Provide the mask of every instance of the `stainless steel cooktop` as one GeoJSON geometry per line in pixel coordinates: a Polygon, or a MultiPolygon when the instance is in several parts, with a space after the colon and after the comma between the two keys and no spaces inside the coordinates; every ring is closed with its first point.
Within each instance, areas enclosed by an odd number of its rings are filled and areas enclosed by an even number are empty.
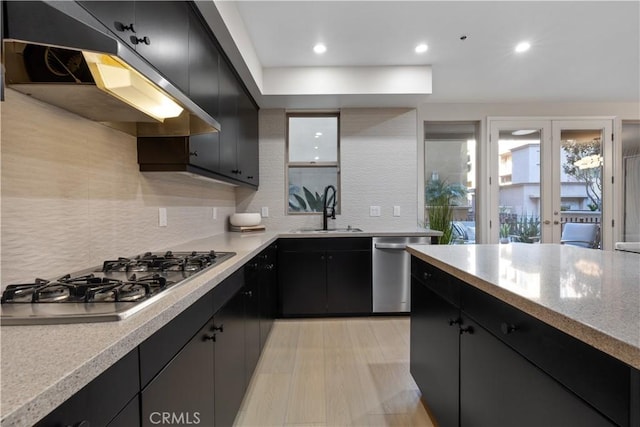
{"type": "Polygon", "coordinates": [[[72,273],[53,280],[36,279],[29,283],[8,285],[2,294],[0,309],[0,324],[6,325],[53,324],[115,321],[127,318],[148,306],[175,288],[182,282],[233,257],[235,252],[183,252],[145,253],[132,258],[120,258],[104,261],[102,266],[72,273]]]}

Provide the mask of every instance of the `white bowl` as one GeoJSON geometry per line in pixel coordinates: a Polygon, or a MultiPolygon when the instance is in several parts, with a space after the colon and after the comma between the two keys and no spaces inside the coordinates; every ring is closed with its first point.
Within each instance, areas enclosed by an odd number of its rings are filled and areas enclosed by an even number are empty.
{"type": "Polygon", "coordinates": [[[236,226],[255,226],[260,224],[261,220],[261,215],[258,213],[236,213],[230,216],[230,221],[231,225],[236,226]]]}

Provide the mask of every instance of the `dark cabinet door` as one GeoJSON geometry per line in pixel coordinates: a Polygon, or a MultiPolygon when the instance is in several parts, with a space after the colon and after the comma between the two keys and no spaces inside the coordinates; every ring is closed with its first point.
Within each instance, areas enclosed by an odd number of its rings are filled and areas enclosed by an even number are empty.
{"type": "MultiPolygon", "coordinates": [[[[134,398],[140,389],[138,366],[138,350],[134,349],[115,364],[91,382],[36,424],[36,427],[51,427],[84,425],[107,426],[127,405],[133,405],[138,412],[138,400],[134,398]]],[[[134,426],[139,425],[139,418],[128,425],[134,426]]]]}
{"type": "Polygon", "coordinates": [[[231,68],[226,61],[221,58],[219,64],[219,121],[221,128],[219,133],[220,141],[220,164],[219,173],[233,178],[240,179],[240,172],[237,166],[237,151],[238,129],[238,102],[239,90],[236,78],[231,68]]]}
{"type": "Polygon", "coordinates": [[[328,312],[336,314],[365,313],[372,313],[371,250],[350,250],[338,251],[327,251],[326,257],[327,261],[327,300],[328,312]]]}
{"type": "Polygon", "coordinates": [[[141,425],[140,414],[140,410],[139,395],[136,395],[125,407],[106,427],[133,427],[141,425]]]}
{"type": "Polygon", "coordinates": [[[212,322],[208,321],[196,334],[153,380],[141,393],[141,411],[142,426],[153,426],[162,421],[162,413],[168,413],[180,417],[181,421],[175,424],[192,424],[213,425],[214,419],[213,403],[214,395],[214,352],[212,322]]]}
{"type": "Polygon", "coordinates": [[[170,81],[184,92],[188,94],[189,84],[188,68],[189,60],[189,3],[180,1],[135,1],[135,18],[136,34],[132,36],[139,39],[147,38],[149,44],[143,41],[136,44],[136,51],[142,56],[170,81]]]}
{"type": "Polygon", "coordinates": [[[277,246],[274,244],[264,250],[260,257],[260,275],[261,279],[260,298],[261,311],[260,322],[260,347],[263,348],[271,330],[274,320],[277,316],[278,306],[278,302],[277,298],[278,292],[277,263],[277,246]]]}
{"type": "Polygon", "coordinates": [[[189,136],[189,164],[214,172],[218,170],[219,166],[219,134],[217,133],[209,133],[189,136]]]}
{"type": "Polygon", "coordinates": [[[214,118],[218,118],[219,86],[218,67],[219,55],[218,51],[208,31],[195,11],[190,11],[189,28],[189,41],[188,45],[189,53],[189,97],[197,104],[214,118]]]}
{"type": "Polygon", "coordinates": [[[473,332],[462,334],[460,341],[460,409],[461,415],[460,426],[533,426],[610,426],[614,425],[576,396],[517,353],[474,322],[465,317],[463,327],[471,327],[473,332]]]}
{"type": "Polygon", "coordinates": [[[245,382],[247,386],[252,376],[260,355],[260,304],[262,285],[261,281],[259,255],[249,262],[245,267],[245,286],[242,292],[244,296],[245,316],[245,382]]]}
{"type": "Polygon", "coordinates": [[[429,289],[417,280],[412,277],[411,290],[410,355],[410,371],[420,390],[424,400],[440,426],[444,427],[458,426],[458,405],[459,367],[458,363],[459,343],[459,334],[457,321],[459,317],[459,309],[429,289]]]}
{"type": "Polygon", "coordinates": [[[132,47],[136,47],[131,41],[131,36],[137,34],[137,27],[135,19],[135,9],[134,2],[130,1],[80,1],[79,3],[110,30],[123,41],[132,47]]]}
{"type": "Polygon", "coordinates": [[[310,250],[308,251],[283,251],[279,253],[279,263],[278,270],[282,311],[283,315],[310,315],[327,313],[326,271],[325,250],[310,250]]]}
{"type": "Polygon", "coordinates": [[[247,92],[241,91],[238,100],[238,118],[239,122],[238,135],[238,169],[240,172],[240,179],[245,182],[257,186],[259,183],[259,163],[258,159],[259,155],[258,138],[258,110],[254,105],[247,92]]]}
{"type": "Polygon", "coordinates": [[[221,329],[216,333],[215,352],[215,397],[214,401],[216,427],[225,427],[232,426],[242,401],[246,387],[245,372],[245,336],[244,313],[244,296],[241,290],[225,304],[214,316],[215,327],[221,329]]]}

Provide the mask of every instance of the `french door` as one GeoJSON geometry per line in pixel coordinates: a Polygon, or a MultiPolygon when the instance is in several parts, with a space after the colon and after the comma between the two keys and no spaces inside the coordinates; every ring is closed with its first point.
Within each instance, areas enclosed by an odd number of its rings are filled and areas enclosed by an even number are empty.
{"type": "Polygon", "coordinates": [[[489,214],[489,242],[560,243],[565,224],[573,222],[596,224],[600,232],[596,246],[608,249],[612,239],[613,199],[611,178],[613,174],[612,135],[613,121],[609,119],[551,120],[490,119],[488,128],[490,133],[489,190],[490,199],[489,214]]]}

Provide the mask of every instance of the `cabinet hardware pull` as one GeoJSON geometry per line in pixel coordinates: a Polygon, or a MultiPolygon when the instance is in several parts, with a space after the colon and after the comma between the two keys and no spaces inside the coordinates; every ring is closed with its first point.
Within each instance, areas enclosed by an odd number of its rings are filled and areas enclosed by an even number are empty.
{"type": "Polygon", "coordinates": [[[203,341],[216,341],[216,334],[211,334],[213,335],[206,335],[203,337],[203,341]]]}
{"type": "Polygon", "coordinates": [[[458,318],[454,319],[449,319],[448,324],[449,322],[449,326],[454,326],[452,325],[460,324],[462,323],[462,319],[458,318]]]}
{"type": "Polygon", "coordinates": [[[265,266],[265,269],[270,271],[274,269],[275,267],[275,265],[273,264],[269,264],[265,266]]]}
{"type": "Polygon", "coordinates": [[[423,274],[423,278],[426,280],[430,279],[432,276],[432,274],[430,273],[424,272],[423,274]]]}
{"type": "Polygon", "coordinates": [[[245,294],[243,295],[249,296],[247,297],[252,297],[252,291],[247,291],[243,293],[245,294]]]}
{"type": "Polygon", "coordinates": [[[247,179],[251,179],[252,181],[253,177],[254,176],[247,176],[247,179]]]}
{"type": "Polygon", "coordinates": [[[460,334],[469,333],[469,334],[473,334],[474,330],[472,326],[467,326],[465,327],[461,327],[460,330],[460,334]]]}
{"type": "Polygon", "coordinates": [[[141,43],[146,45],[150,45],[150,39],[146,36],[142,38],[138,38],[134,36],[131,36],[130,39],[132,43],[132,44],[137,45],[141,43]]]}
{"type": "Polygon", "coordinates": [[[214,325],[211,330],[214,331],[218,331],[222,333],[224,332],[224,326],[222,323],[220,326],[216,326],[214,325]]]}
{"type": "Polygon", "coordinates": [[[132,23],[128,25],[124,25],[122,22],[116,21],[114,24],[115,29],[120,32],[129,31],[136,33],[135,29],[134,28],[134,24],[132,23]]]}
{"type": "Polygon", "coordinates": [[[189,152],[190,157],[191,156],[198,157],[198,152],[196,151],[192,151],[194,152],[189,152]]]}
{"type": "Polygon", "coordinates": [[[518,329],[515,325],[506,323],[507,322],[503,322],[502,324],[501,322],[501,329],[502,333],[506,335],[514,332],[518,329]]]}

